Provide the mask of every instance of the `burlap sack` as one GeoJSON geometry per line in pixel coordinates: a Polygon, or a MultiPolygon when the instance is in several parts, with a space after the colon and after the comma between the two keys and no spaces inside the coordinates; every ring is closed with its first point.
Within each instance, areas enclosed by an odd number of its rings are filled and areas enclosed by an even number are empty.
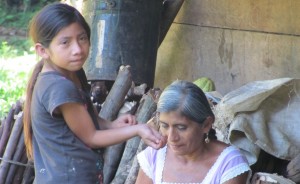
{"type": "Polygon", "coordinates": [[[300,151],[300,136],[299,132],[300,128],[300,79],[284,78],[279,79],[260,81],[249,83],[225,95],[214,110],[216,116],[215,129],[217,130],[218,138],[223,141],[238,146],[246,156],[251,166],[256,162],[261,149],[278,158],[289,160],[295,157],[300,151]]]}

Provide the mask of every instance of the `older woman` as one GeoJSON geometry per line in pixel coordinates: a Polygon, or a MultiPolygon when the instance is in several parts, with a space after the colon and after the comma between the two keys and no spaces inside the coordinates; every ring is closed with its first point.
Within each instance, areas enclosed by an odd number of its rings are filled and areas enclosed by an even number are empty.
{"type": "Polygon", "coordinates": [[[214,115],[210,107],[206,97],[202,90],[191,82],[183,81],[175,81],[163,91],[159,99],[157,110],[159,114],[159,124],[161,133],[167,137],[167,144],[164,148],[157,150],[149,147],[137,155],[138,160],[140,165],[140,169],[137,177],[136,184],[215,184],[243,184],[247,182],[251,172],[249,165],[246,159],[236,147],[226,144],[215,139],[212,129],[212,124],[214,121],[214,115]]]}

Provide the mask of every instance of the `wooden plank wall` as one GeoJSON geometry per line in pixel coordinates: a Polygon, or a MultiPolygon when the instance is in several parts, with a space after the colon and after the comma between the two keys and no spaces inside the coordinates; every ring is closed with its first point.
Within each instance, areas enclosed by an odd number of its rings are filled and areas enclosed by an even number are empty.
{"type": "Polygon", "coordinates": [[[166,36],[159,48],[157,57],[155,77],[155,86],[163,88],[175,79],[182,79],[192,81],[205,75],[215,81],[216,89],[223,95],[251,81],[271,79],[285,77],[300,78],[300,1],[294,0],[185,0],[178,14],[166,36]]]}

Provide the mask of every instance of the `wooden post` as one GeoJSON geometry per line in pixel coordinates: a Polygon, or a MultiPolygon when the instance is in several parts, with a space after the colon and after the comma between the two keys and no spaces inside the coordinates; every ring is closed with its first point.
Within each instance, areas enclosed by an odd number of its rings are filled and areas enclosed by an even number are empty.
{"type": "MultiPolygon", "coordinates": [[[[135,156],[131,167],[126,180],[125,183],[126,184],[130,184],[135,183],[139,169],[139,164],[136,156],[135,156]]],[[[153,89],[149,91],[148,96],[149,94],[155,103],[155,110],[153,109],[151,110],[154,110],[152,116],[155,116],[156,107],[156,104],[161,93],[161,90],[157,89],[158,90],[153,89]]],[[[146,148],[148,146],[144,143],[145,142],[141,140],[138,148],[136,152],[136,155],[146,148]]],[[[153,122],[151,121],[157,117],[153,117],[146,123],[149,124],[153,122]]],[[[152,127],[157,130],[158,130],[157,127],[153,127],[153,125],[149,125],[152,127]]]]}
{"type": "MultiPolygon", "coordinates": [[[[129,172],[124,184],[130,184],[135,183],[139,169],[140,168],[139,165],[138,161],[136,156],[135,155],[134,160],[133,159],[132,165],[129,172]]],[[[141,140],[138,148],[136,154],[137,154],[146,148],[148,146],[143,142],[145,141],[141,140]]]]}
{"type": "MultiPolygon", "coordinates": [[[[26,167],[20,166],[22,167],[18,167],[14,175],[14,177],[12,183],[13,184],[18,184],[22,183],[24,171],[25,171],[26,167]]],[[[27,164],[28,160],[26,152],[25,148],[22,154],[22,158],[21,156],[20,162],[24,164],[27,164]]]]}
{"type": "Polygon", "coordinates": [[[4,152],[5,151],[7,142],[10,136],[13,125],[15,121],[15,115],[19,114],[19,113],[22,109],[22,104],[19,100],[14,104],[13,104],[9,112],[2,125],[0,126],[2,127],[0,143],[0,157],[2,157],[4,152]]]}
{"type": "MultiPolygon", "coordinates": [[[[111,121],[115,120],[121,107],[122,107],[125,101],[126,94],[127,94],[132,84],[132,80],[129,66],[121,66],[117,77],[109,93],[99,114],[99,116],[107,120],[111,121]]],[[[104,168],[103,166],[104,183],[109,184],[113,178],[116,172],[121,157],[121,153],[123,152],[125,146],[124,142],[116,145],[110,146],[105,149],[104,156],[104,168]]]]}
{"type": "Polygon", "coordinates": [[[99,114],[99,116],[107,120],[112,120],[116,119],[117,115],[125,100],[125,97],[129,90],[131,86],[132,82],[132,77],[130,71],[130,66],[121,66],[117,77],[107,97],[99,114]]]}
{"type": "Polygon", "coordinates": [[[5,160],[11,160],[15,151],[17,143],[21,134],[23,127],[23,117],[21,113],[21,116],[19,116],[14,124],[13,128],[6,147],[3,157],[3,159],[0,165],[0,183],[4,183],[6,178],[6,175],[9,169],[10,163],[9,163],[5,160]]]}
{"type": "Polygon", "coordinates": [[[6,147],[7,142],[9,138],[12,126],[14,122],[14,109],[15,111],[14,105],[10,110],[7,116],[4,121],[3,125],[1,126],[3,126],[3,130],[2,135],[0,141],[0,157],[2,157],[6,147]]]}
{"type": "MultiPolygon", "coordinates": [[[[23,178],[22,180],[22,184],[26,184],[33,183],[34,177],[34,168],[30,166],[27,166],[24,172],[23,178]]],[[[33,161],[30,161],[30,160],[26,163],[29,165],[33,165],[33,161]]]]}
{"type": "MultiPolygon", "coordinates": [[[[124,184],[131,168],[132,166],[133,161],[139,146],[141,138],[139,137],[135,137],[127,141],[125,149],[115,177],[111,183],[112,184],[124,184]]],[[[156,109],[156,105],[155,101],[152,96],[148,93],[142,97],[141,101],[136,114],[138,122],[141,123],[146,123],[151,117],[153,113],[156,109]]]]}
{"type": "MultiPolygon", "coordinates": [[[[22,157],[25,151],[25,147],[23,131],[22,131],[18,141],[17,146],[13,155],[12,159],[14,162],[18,162],[22,163],[21,160],[22,157]]],[[[20,167],[24,167],[26,166],[22,166],[15,164],[11,164],[9,168],[8,173],[6,177],[6,183],[13,183],[14,176],[16,175],[17,168],[20,167]]]]}
{"type": "MultiPolygon", "coordinates": [[[[103,171],[104,175],[104,183],[110,184],[114,177],[118,168],[126,143],[127,142],[123,142],[118,144],[107,147],[104,154],[104,161],[105,159],[103,171]]],[[[124,114],[134,114],[136,107],[137,104],[127,105],[128,103],[132,104],[129,102],[125,102],[124,105],[119,112],[118,116],[120,116],[124,114]],[[126,109],[126,111],[123,111],[124,107],[128,107],[126,109]]]]}

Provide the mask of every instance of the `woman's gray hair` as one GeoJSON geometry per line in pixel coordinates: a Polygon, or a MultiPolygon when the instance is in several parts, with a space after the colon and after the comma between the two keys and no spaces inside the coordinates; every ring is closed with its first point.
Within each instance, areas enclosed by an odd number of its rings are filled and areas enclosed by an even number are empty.
{"type": "Polygon", "coordinates": [[[161,113],[164,112],[178,111],[179,112],[186,117],[200,124],[202,124],[207,117],[210,116],[214,118],[214,114],[213,113],[206,97],[203,91],[196,85],[191,82],[181,80],[177,80],[165,88],[160,97],[157,106],[157,112],[161,113]]]}

